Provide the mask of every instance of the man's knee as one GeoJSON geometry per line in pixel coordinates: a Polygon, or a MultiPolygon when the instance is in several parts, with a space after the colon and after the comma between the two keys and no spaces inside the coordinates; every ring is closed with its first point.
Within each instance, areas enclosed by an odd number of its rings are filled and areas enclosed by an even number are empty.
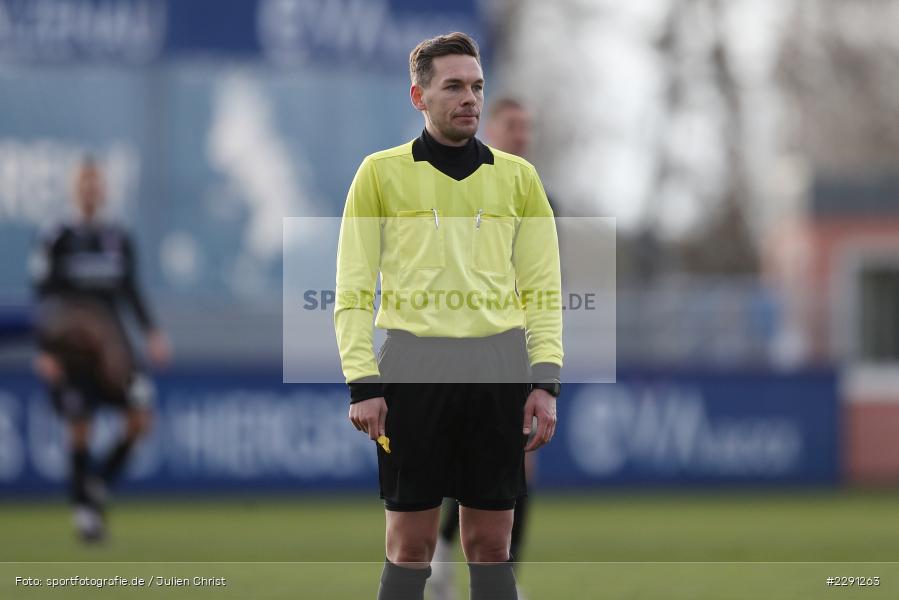
{"type": "Polygon", "coordinates": [[[152,415],[147,409],[134,409],[128,412],[127,419],[126,435],[128,439],[135,441],[147,434],[152,426],[152,415]]]}
{"type": "Polygon", "coordinates": [[[468,562],[485,563],[493,563],[504,562],[509,559],[509,551],[513,521],[513,510],[493,511],[481,510],[463,506],[460,514],[462,547],[468,562]]]}
{"type": "Polygon", "coordinates": [[[496,532],[471,531],[462,535],[463,550],[468,562],[481,563],[495,563],[506,562],[509,558],[510,536],[504,532],[496,532]]]}
{"type": "Polygon", "coordinates": [[[415,563],[421,566],[426,566],[432,560],[437,540],[437,532],[426,532],[412,528],[397,526],[388,529],[387,542],[387,558],[395,564],[415,563]]]}
{"type": "Polygon", "coordinates": [[[387,558],[394,564],[424,567],[431,562],[436,546],[436,539],[406,539],[398,540],[394,539],[388,541],[387,554],[387,558]]]}
{"type": "Polygon", "coordinates": [[[415,563],[407,566],[424,568],[432,560],[436,545],[440,513],[440,506],[431,509],[407,512],[386,510],[387,529],[386,550],[388,559],[395,564],[415,563]]]}
{"type": "Polygon", "coordinates": [[[90,422],[86,419],[77,419],[69,422],[69,445],[74,450],[84,450],[88,448],[90,440],[90,422]]]}
{"type": "Polygon", "coordinates": [[[508,561],[510,557],[508,544],[486,543],[484,544],[474,544],[464,548],[467,561],[473,563],[502,563],[508,561]]]}

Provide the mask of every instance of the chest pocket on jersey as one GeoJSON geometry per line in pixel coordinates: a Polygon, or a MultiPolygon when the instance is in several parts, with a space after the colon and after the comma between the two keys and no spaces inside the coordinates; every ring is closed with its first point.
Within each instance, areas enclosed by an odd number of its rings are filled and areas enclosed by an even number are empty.
{"type": "Polygon", "coordinates": [[[398,236],[398,250],[400,263],[403,270],[424,269],[439,269],[444,267],[445,263],[444,235],[445,223],[441,223],[439,210],[398,211],[396,221],[398,236]]]}
{"type": "Polygon", "coordinates": [[[485,272],[507,274],[511,269],[512,248],[515,232],[515,217],[486,213],[479,211],[475,218],[474,235],[472,247],[472,265],[474,269],[485,272]]]}

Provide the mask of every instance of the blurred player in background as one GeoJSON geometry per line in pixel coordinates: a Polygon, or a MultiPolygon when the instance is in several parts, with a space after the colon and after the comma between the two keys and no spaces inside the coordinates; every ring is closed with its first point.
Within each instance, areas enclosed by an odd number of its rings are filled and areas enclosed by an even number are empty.
{"type": "MultiPolygon", "coordinates": [[[[512,97],[502,96],[493,101],[486,112],[487,118],[484,124],[487,141],[492,147],[527,159],[532,137],[532,116],[524,105],[512,97]]],[[[442,522],[432,565],[433,570],[428,586],[430,600],[452,600],[456,598],[453,547],[459,528],[459,505],[455,500],[449,499],[444,502],[442,522]]],[[[523,495],[515,504],[510,553],[516,561],[521,561],[521,547],[525,532],[528,497],[523,495]]],[[[536,453],[530,452],[525,454],[525,469],[529,495],[536,470],[536,453]]],[[[518,598],[523,598],[520,590],[518,598]]],[[[548,200],[552,206],[552,201],[548,196],[548,200]]]]}
{"type": "Polygon", "coordinates": [[[504,96],[493,101],[487,112],[487,120],[485,124],[485,131],[487,139],[491,146],[509,153],[526,158],[529,152],[532,136],[532,116],[522,103],[512,97],[504,96]]]}
{"type": "Polygon", "coordinates": [[[108,489],[123,471],[136,443],[150,428],[152,417],[153,387],[141,368],[127,336],[121,310],[124,303],[132,310],[146,337],[148,358],[157,367],[165,366],[170,358],[170,348],[166,337],[157,327],[138,290],[134,247],[128,234],[117,226],[103,222],[100,215],[105,199],[103,173],[95,162],[87,157],[79,166],[75,180],[74,196],[77,216],[73,222],[62,225],[41,241],[33,258],[32,268],[37,298],[36,316],[39,348],[34,363],[37,373],[47,385],[55,408],[66,423],[70,457],[71,498],[75,509],[75,524],[78,535],[85,541],[99,541],[105,536],[105,507],[108,489]],[[96,464],[92,464],[89,447],[92,417],[99,406],[110,406],[125,413],[125,427],[120,439],[96,464]]]}

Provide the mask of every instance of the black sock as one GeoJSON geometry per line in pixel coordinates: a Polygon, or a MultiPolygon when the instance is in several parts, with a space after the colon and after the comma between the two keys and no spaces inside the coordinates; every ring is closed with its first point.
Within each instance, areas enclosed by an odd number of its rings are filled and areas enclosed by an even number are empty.
{"type": "Polygon", "coordinates": [[[89,469],[90,456],[87,448],[73,448],[70,450],[71,486],[71,495],[72,501],[76,504],[88,504],[88,495],[86,489],[86,481],[89,469]]]}
{"type": "Polygon", "coordinates": [[[109,484],[114,483],[121,473],[125,465],[134,445],[134,441],[128,438],[123,438],[110,452],[103,464],[101,476],[105,482],[109,484]]]}
{"type": "Polygon", "coordinates": [[[511,559],[507,562],[492,564],[475,564],[469,563],[470,578],[471,600],[517,600],[518,597],[511,559]]]}
{"type": "Polygon", "coordinates": [[[459,527],[459,503],[455,500],[451,499],[444,503],[447,508],[444,511],[444,519],[440,529],[440,536],[449,543],[454,540],[459,527]]]}
{"type": "Polygon", "coordinates": [[[401,567],[385,559],[385,563],[381,578],[381,583],[378,595],[378,600],[423,600],[426,581],[431,573],[431,567],[420,569],[401,567]]]}
{"type": "Polygon", "coordinates": [[[520,555],[526,522],[526,517],[528,505],[528,497],[521,497],[517,499],[514,511],[514,515],[513,526],[511,534],[510,554],[514,559],[517,572],[518,566],[518,561],[522,560],[520,555]]]}

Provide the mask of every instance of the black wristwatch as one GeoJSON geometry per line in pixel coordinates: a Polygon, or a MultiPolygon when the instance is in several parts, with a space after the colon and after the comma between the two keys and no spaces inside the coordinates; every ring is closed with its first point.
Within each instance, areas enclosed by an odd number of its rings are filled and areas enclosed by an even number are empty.
{"type": "Polygon", "coordinates": [[[554,397],[558,397],[561,392],[561,382],[557,379],[550,379],[552,380],[547,380],[536,382],[531,385],[532,389],[541,389],[547,392],[554,397]]]}

